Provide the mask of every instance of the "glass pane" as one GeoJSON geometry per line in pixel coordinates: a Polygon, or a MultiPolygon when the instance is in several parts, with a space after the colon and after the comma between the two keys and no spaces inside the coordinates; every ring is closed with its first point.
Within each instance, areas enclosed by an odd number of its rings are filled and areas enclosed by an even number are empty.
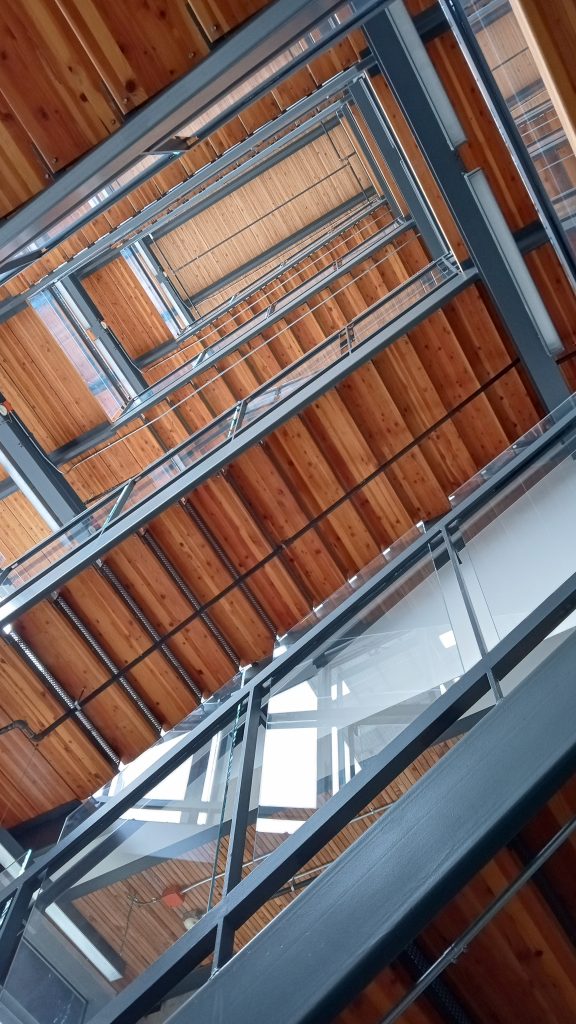
{"type": "Polygon", "coordinates": [[[487,644],[493,646],[534,609],[576,570],[576,550],[567,540],[567,531],[576,513],[576,432],[572,431],[571,436],[531,468],[460,527],[465,547],[459,553],[463,571],[487,644]]]}
{"type": "Polygon", "coordinates": [[[253,820],[244,862],[249,870],[295,830],[358,772],[427,707],[459,679],[467,662],[477,659],[477,650],[471,650],[468,629],[463,624],[463,611],[449,590],[455,585],[449,563],[428,555],[390,588],[273,690],[269,700],[266,726],[260,727],[260,740],[252,793],[253,820]]]}
{"type": "Polygon", "coordinates": [[[493,0],[461,0],[462,6],[496,84],[508,108],[543,185],[565,230],[569,242],[576,253],[576,235],[573,225],[573,216],[576,209],[576,159],[553,102],[541,77],[519,23],[508,0],[503,0],[495,6],[493,0]]]}
{"type": "Polygon", "coordinates": [[[508,464],[540,437],[545,435],[550,429],[556,425],[576,407],[576,395],[571,395],[554,410],[536,424],[528,431],[448,497],[453,508],[457,507],[462,501],[508,464]]]}
{"type": "MultiPolygon", "coordinates": [[[[98,840],[90,852],[90,868],[47,905],[41,896],[28,923],[4,988],[10,999],[20,1000],[21,979],[28,969],[29,948],[41,952],[43,959],[35,964],[35,990],[44,997],[35,1004],[38,1024],[80,1024],[149,966],[219,901],[226,860],[230,818],[237,778],[245,709],[242,703],[234,720],[154,787],[98,840]],[[67,1010],[68,1016],[58,1017],[63,993],[53,993],[55,974],[60,973],[83,1002],[67,1010]]],[[[113,796],[134,776],[179,739],[179,735],[151,750],[107,787],[107,797],[113,796]]]]}

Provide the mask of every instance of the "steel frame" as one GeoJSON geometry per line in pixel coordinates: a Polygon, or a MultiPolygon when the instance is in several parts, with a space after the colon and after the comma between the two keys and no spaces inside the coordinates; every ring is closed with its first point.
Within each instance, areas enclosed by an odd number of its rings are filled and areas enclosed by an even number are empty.
{"type": "MultiPolygon", "coordinates": [[[[248,448],[301,410],[383,349],[412,329],[474,281],[477,277],[475,269],[462,273],[456,273],[386,325],[316,374],[312,380],[298,387],[287,397],[274,403],[272,408],[241,429],[237,429],[233,437],[168,483],[154,494],[112,521],[105,531],[98,530],[93,537],[62,560],[52,566],[0,603],[0,624],[9,623],[18,615],[112,548],[117,543],[217,472],[248,448]]],[[[213,429],[231,414],[227,412],[159,461],[178,455],[179,450],[213,429]]],[[[381,304],[394,301],[399,293],[429,271],[426,267],[421,273],[387,296],[381,304]]],[[[335,341],[332,337],[302,358],[302,364],[335,341]]],[[[262,391],[276,386],[273,379],[252,395],[252,400],[262,391]]],[[[118,495],[125,485],[121,485],[106,496],[104,503],[118,495]]],[[[32,549],[36,552],[56,538],[57,534],[32,549]]],[[[102,501],[91,507],[88,519],[103,505],[102,501]]],[[[281,374],[281,378],[299,366],[297,362],[281,374]]],[[[7,579],[11,566],[3,570],[3,579],[7,579]]],[[[153,471],[160,463],[153,463],[146,472],[153,471]]],[[[79,524],[77,520],[68,526],[79,524]]]]}
{"type": "MultiPolygon", "coordinates": [[[[394,962],[404,948],[545,803],[572,774],[576,765],[576,738],[570,724],[576,711],[573,672],[576,638],[572,637],[433,767],[416,786],[353,844],[298,898],[237,954],[236,958],[172,1015],[173,1024],[208,1019],[215,1005],[226,1006],[226,1013],[240,1024],[272,1018],[274,1007],[282,1006],[282,1024],[329,1024],[380,970],[394,962]]],[[[524,871],[440,960],[447,967],[489,920],[576,827],[573,817],[534,861],[529,872],[524,871]]],[[[385,1024],[396,1022],[439,971],[433,969],[384,1019],[385,1024]]],[[[94,1024],[132,1019],[115,1012],[112,1003],[106,1012],[94,1016],[94,1024]]]]}
{"type": "Polygon", "coordinates": [[[13,480],[51,529],[57,529],[84,511],[86,506],[17,416],[0,394],[0,462],[13,480]]]}
{"type": "MultiPolygon", "coordinates": [[[[374,797],[431,744],[438,740],[489,689],[491,672],[500,680],[576,608],[576,573],[571,576],[492,649],[481,655],[477,664],[423,712],[409,726],[248,876],[239,881],[238,868],[249,808],[247,794],[255,747],[254,731],[271,689],[312,659],[337,632],[348,625],[391,585],[397,585],[407,571],[437,555],[437,545],[450,539],[460,526],[542,459],[574,442],[576,431],[576,403],[558,411],[558,421],[528,445],[517,447],[515,457],[488,476],[484,483],[394,559],[290,645],[284,655],[272,661],[224,698],[203,706],[206,715],[181,740],[117,796],[100,807],[60,843],[5,888],[1,896],[4,905],[18,894],[16,918],[21,923],[33,892],[48,877],[41,896],[43,906],[80,879],[103,851],[93,844],[109,825],[232,721],[242,719],[244,732],[241,781],[232,810],[226,890],[220,902],[185,936],[93,1018],[93,1024],[136,1024],[145,1010],[162,999],[198,964],[216,948],[219,968],[230,958],[234,931],[352,819],[374,797]]],[[[511,723],[519,719],[509,707],[521,698],[514,695],[483,719],[483,731],[475,725],[470,734],[486,766],[485,742],[497,717],[506,723],[505,735],[515,734],[511,723]]],[[[573,759],[575,742],[570,717],[549,699],[549,689],[528,683],[562,725],[573,759]]],[[[524,814],[527,806],[519,798],[518,771],[529,786],[525,763],[517,760],[510,792],[513,804],[507,812],[505,828],[513,830],[520,805],[524,814]]],[[[551,748],[561,773],[567,767],[562,748],[549,745],[549,730],[543,735],[540,716],[534,716],[532,730],[537,729],[550,765],[551,748]]],[[[0,961],[5,969],[15,948],[14,930],[9,928],[6,943],[0,940],[0,961]]],[[[484,823],[478,839],[484,860],[491,856],[490,842],[502,843],[502,832],[491,833],[487,844],[484,823]]],[[[571,667],[561,680],[566,699],[574,700],[571,667]]],[[[498,757],[494,756],[491,769],[502,779],[498,757]]],[[[444,828],[440,830],[455,851],[452,832],[444,828]]],[[[398,827],[404,835],[405,823],[398,804],[398,827]]],[[[426,858],[434,870],[448,861],[426,858]]],[[[555,767],[547,773],[553,775],[555,787],[561,780],[555,767]]],[[[344,854],[344,863],[349,871],[352,854],[344,854]]],[[[533,759],[535,735],[527,746],[533,759]]],[[[491,803],[500,790],[489,787],[491,803]]],[[[314,885],[316,894],[325,891],[326,886],[314,885]]],[[[334,905],[333,890],[328,891],[329,905],[334,905]]],[[[389,837],[390,815],[388,811],[385,828],[389,837]]],[[[525,728],[526,716],[521,716],[520,731],[525,728]]],[[[468,819],[478,828],[478,815],[468,819]]],[[[444,901],[448,891],[445,887],[439,891],[444,901]]],[[[472,773],[457,773],[461,781],[472,773]]],[[[379,829],[369,833],[376,842],[379,829]]],[[[331,878],[339,873],[337,860],[331,878]]]]}
{"type": "MultiPolygon", "coordinates": [[[[213,51],[209,57],[137,112],[116,132],[68,170],[49,188],[28,203],[0,229],[0,257],[5,260],[89,198],[111,179],[126,169],[146,151],[172,135],[227,94],[340,6],[341,0],[276,0],[213,51]]],[[[335,24],[329,45],[363,21],[369,11],[380,5],[383,0],[357,0],[349,20],[335,24]]],[[[294,72],[304,59],[310,59],[310,52],[306,52],[300,61],[295,61],[289,71],[294,72]]],[[[226,120],[236,113],[236,103],[226,113],[226,120]]],[[[254,100],[260,94],[257,87],[251,91],[250,99],[254,100]]],[[[262,88],[270,89],[274,81],[271,77],[262,88]]]]}
{"type": "MultiPolygon", "coordinates": [[[[258,313],[240,327],[231,331],[229,335],[212,343],[164,377],[159,379],[134,399],[114,423],[119,428],[138,417],[178,390],[257,337],[264,329],[268,329],[296,309],[309,301],[318,291],[327,287],[370,257],[374,252],[393,242],[413,226],[412,220],[403,220],[386,226],[367,240],[360,241],[346,256],[335,259],[330,270],[323,268],[307,281],[305,286],[299,285],[294,289],[295,295],[289,293],[270,305],[265,312],[258,313]]],[[[175,350],[191,339],[202,329],[196,322],[175,341],[175,350]]],[[[205,321],[216,319],[211,314],[205,321]]]]}
{"type": "MultiPolygon", "coordinates": [[[[355,106],[364,120],[376,146],[390,171],[402,196],[406,202],[431,259],[435,259],[447,251],[449,247],[432,212],[419,184],[397,142],[382,108],[376,101],[371,88],[364,78],[351,84],[349,91],[355,106]]],[[[360,127],[356,130],[361,134],[360,127]]]]}
{"type": "MultiPolygon", "coordinates": [[[[314,93],[294,103],[275,119],[263,125],[246,138],[136,213],[59,267],[49,273],[20,295],[3,300],[0,304],[0,322],[13,315],[27,298],[70,274],[86,273],[86,267],[96,268],[102,258],[106,261],[110,252],[121,243],[149,237],[151,230],[151,222],[155,221],[175,203],[185,199],[192,192],[202,188],[201,194],[195,197],[198,204],[209,196],[215,196],[225,187],[258,164],[265,157],[260,147],[296,123],[333,97],[337,95],[373,61],[361,62],[350,69],[342,72],[317,89],[314,93]],[[223,180],[217,176],[228,173],[223,180]]],[[[307,124],[303,120],[298,131],[303,132],[307,124]]],[[[190,200],[188,209],[192,210],[194,200],[190,200]]]]}
{"type": "Polygon", "coordinates": [[[538,212],[546,233],[572,284],[576,288],[576,260],[552,201],[548,195],[501,92],[498,87],[469,22],[457,0],[439,0],[448,24],[457,39],[492,114],[505,140],[538,212]]]}
{"type": "Polygon", "coordinates": [[[569,388],[549,352],[551,342],[562,348],[552,323],[483,174],[479,170],[466,175],[457,150],[465,138],[451,104],[402,0],[393,0],[376,16],[367,20],[364,28],[372,51],[403,112],[444,196],[474,262],[506,326],[537,392],[548,409],[553,409],[569,395],[569,388]]]}

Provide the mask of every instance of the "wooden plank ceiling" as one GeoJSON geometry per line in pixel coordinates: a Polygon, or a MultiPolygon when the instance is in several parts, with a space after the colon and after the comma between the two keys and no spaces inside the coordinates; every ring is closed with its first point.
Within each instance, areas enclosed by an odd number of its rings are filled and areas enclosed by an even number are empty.
{"type": "Polygon", "coordinates": [[[1,57],[0,62],[0,145],[4,156],[0,176],[0,215],[6,215],[49,184],[54,175],[121,127],[127,115],[199,63],[221,38],[266,5],[266,0],[123,0],[118,4],[100,0],[4,0],[0,14],[1,57]]]}
{"type": "MultiPolygon", "coordinates": [[[[48,599],[14,623],[14,630],[73,699],[83,702],[87,718],[125,762],[153,741],[154,728],[118,681],[99,689],[122,668],[126,679],[163,726],[177,722],[196,704],[196,692],[213,693],[239,665],[269,655],[276,633],[282,634],[417,521],[446,511],[450,493],[539,419],[543,411],[530,388],[511,343],[481,286],[476,284],[165,514],[64,587],[61,596],[85,631],[75,627],[61,602],[48,599]],[[187,625],[162,646],[157,639],[186,620],[187,625]]],[[[120,442],[63,469],[86,501],[135,472],[353,318],[427,262],[419,239],[410,231],[220,365],[226,376],[210,372],[175,395],[179,416],[164,406],[151,411],[163,419],[128,428],[120,442]]],[[[51,450],[104,421],[102,408],[32,309],[0,326],[0,388],[41,443],[51,450]]],[[[8,826],[70,800],[87,796],[113,774],[113,764],[75,715],[38,742],[16,729],[0,737],[0,820],[8,826]]],[[[366,44],[357,32],[238,117],[1,290],[12,295],[184,177],[340,69],[353,63],[366,44]]],[[[121,26],[137,6],[38,1],[38,9],[10,2],[9,7],[38,27],[48,15],[92,44],[103,73],[106,31],[116,39],[110,57],[141,68],[147,25],[157,29],[157,86],[182,73],[186,60],[180,18],[185,5],[149,5],[129,46],[123,44],[121,26]]],[[[468,168],[484,167],[513,231],[531,225],[537,215],[453,37],[447,31],[427,46],[470,139],[462,154],[468,168]]],[[[140,355],[166,340],[166,325],[120,259],[88,277],[87,289],[131,355],[140,355]]],[[[1,643],[0,727],[24,718],[35,735],[56,721],[64,710],[49,679],[41,677],[12,635],[1,643]]],[[[531,252],[527,261],[564,342],[566,378],[574,380],[576,300],[549,244],[531,252]]],[[[437,188],[383,79],[373,83],[459,258],[467,255],[437,188]]],[[[8,561],[41,536],[45,529],[24,498],[15,494],[0,504],[0,543],[8,561]]],[[[245,18],[258,4],[191,4],[198,16],[227,30],[232,11],[245,18]]],[[[256,293],[252,310],[239,303],[230,314],[237,325],[289,288],[282,282],[256,293]]],[[[204,258],[214,236],[200,221],[159,246],[180,245],[189,231],[204,258]]],[[[383,222],[372,216],[338,242],[340,256],[383,222]]],[[[300,154],[300,167],[314,152],[319,172],[335,154],[329,139],[300,154]]],[[[246,187],[242,229],[248,231],[261,182],[246,187]]],[[[222,266],[236,266],[250,256],[238,244],[221,247],[222,266]]],[[[145,373],[151,382],[187,358],[181,352],[145,373]]],[[[131,95],[140,103],[155,87],[142,69],[131,95]]],[[[238,196],[222,202],[221,214],[237,220],[238,196]]],[[[316,268],[307,260],[296,268],[296,281],[305,281],[316,268]]],[[[202,344],[227,333],[221,321],[202,344]]],[[[335,254],[323,251],[316,266],[329,265],[335,254]]],[[[299,214],[312,220],[318,215],[316,205],[299,214]]],[[[287,188],[282,173],[270,190],[287,188]]],[[[205,280],[214,279],[215,269],[205,264],[205,280]]],[[[271,243],[266,227],[260,250],[271,243]]]]}

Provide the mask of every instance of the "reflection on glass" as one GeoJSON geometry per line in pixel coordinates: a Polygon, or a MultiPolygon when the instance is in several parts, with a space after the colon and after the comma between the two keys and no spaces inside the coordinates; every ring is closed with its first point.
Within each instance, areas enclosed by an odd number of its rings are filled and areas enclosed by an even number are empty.
{"type": "Polygon", "coordinates": [[[479,488],[488,480],[492,478],[502,469],[517,458],[524,450],[528,448],[539,438],[545,435],[576,408],[576,394],[572,394],[554,410],[537,423],[490,462],[453,493],[449,498],[451,504],[454,509],[471,494],[479,488]]]}
{"type": "MultiPolygon", "coordinates": [[[[35,983],[37,1024],[81,1024],[157,959],[220,900],[226,860],[231,808],[237,783],[245,711],[242,701],[233,720],[138,801],[97,841],[98,860],[92,851],[88,870],[51,901],[41,893],[8,976],[2,998],[8,1004],[22,1001],[22,977],[29,970],[30,949],[42,956],[35,959],[35,983]],[[60,974],[81,998],[79,1003],[66,1002],[68,1016],[60,1018],[57,1010],[65,994],[53,992],[55,974],[60,974]]],[[[127,769],[107,788],[111,798],[159,756],[181,740],[178,735],[150,751],[127,769]]]]}
{"type": "Polygon", "coordinates": [[[470,652],[468,632],[462,629],[463,609],[451,604],[449,593],[453,580],[449,563],[440,568],[427,553],[421,561],[370,603],[368,607],[283,680],[270,696],[265,726],[261,725],[252,793],[252,815],[245,861],[246,870],[252,869],[362,769],[410,723],[460,677],[468,660],[477,660],[478,652],[470,652]]]}
{"type": "Polygon", "coordinates": [[[566,542],[566,531],[576,512],[576,436],[574,431],[559,446],[536,462],[517,479],[459,527],[465,546],[459,553],[463,572],[487,645],[492,648],[576,570],[576,557],[572,545],[566,542]]]}
{"type": "Polygon", "coordinates": [[[553,204],[571,245],[576,253],[576,236],[573,220],[576,209],[576,159],[549,94],[508,0],[502,0],[496,6],[492,0],[459,0],[497,85],[506,103],[545,189],[553,204]]]}

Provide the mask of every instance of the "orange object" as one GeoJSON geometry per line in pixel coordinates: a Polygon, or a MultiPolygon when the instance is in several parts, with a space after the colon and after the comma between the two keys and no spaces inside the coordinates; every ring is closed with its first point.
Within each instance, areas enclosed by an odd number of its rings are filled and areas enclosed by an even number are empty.
{"type": "Polygon", "coordinates": [[[170,887],[165,890],[161,897],[162,902],[167,906],[173,908],[180,908],[184,902],[184,897],[180,891],[180,890],[175,887],[170,887]]]}

